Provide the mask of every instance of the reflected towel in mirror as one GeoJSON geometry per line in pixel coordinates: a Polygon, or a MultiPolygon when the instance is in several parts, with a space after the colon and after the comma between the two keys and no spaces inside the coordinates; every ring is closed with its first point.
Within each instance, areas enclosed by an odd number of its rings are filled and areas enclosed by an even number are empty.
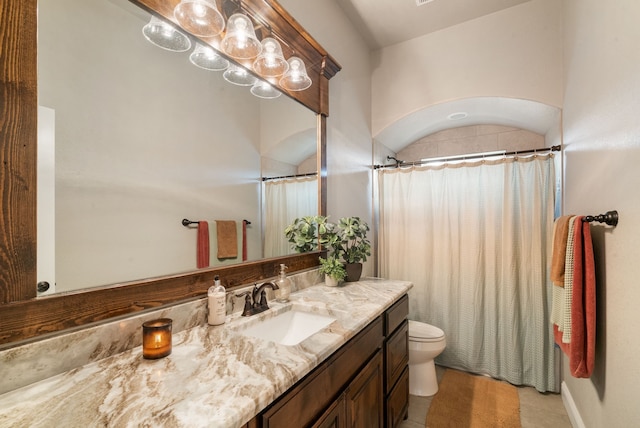
{"type": "Polygon", "coordinates": [[[204,221],[198,221],[197,248],[197,268],[209,267],[210,259],[210,248],[209,233],[208,222],[204,221]]]}
{"type": "Polygon", "coordinates": [[[238,254],[237,227],[234,220],[216,220],[217,232],[217,259],[233,258],[237,258],[238,254]]]}

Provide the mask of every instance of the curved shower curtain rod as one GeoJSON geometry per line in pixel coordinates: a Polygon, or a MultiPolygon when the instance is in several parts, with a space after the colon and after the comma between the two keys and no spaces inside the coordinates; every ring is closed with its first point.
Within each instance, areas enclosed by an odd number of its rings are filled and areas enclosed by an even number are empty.
{"type": "MultiPolygon", "coordinates": [[[[395,164],[387,165],[374,165],[374,169],[394,168],[406,166],[416,166],[432,162],[434,160],[426,160],[407,162],[392,156],[387,156],[387,160],[392,160],[396,162],[395,164]]],[[[561,151],[561,145],[555,145],[553,146],[544,148],[507,152],[494,155],[497,156],[515,156],[523,154],[538,153],[561,151]]],[[[472,154],[470,155],[462,155],[440,158],[437,159],[438,162],[445,162],[457,160],[466,160],[487,158],[487,155],[479,154],[472,154]]]]}

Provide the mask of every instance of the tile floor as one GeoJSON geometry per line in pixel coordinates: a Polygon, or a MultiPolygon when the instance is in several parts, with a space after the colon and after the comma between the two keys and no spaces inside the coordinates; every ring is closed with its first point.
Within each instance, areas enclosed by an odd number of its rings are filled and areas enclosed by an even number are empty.
{"type": "MultiPolygon", "coordinates": [[[[568,416],[566,412],[560,395],[551,393],[543,394],[530,387],[518,387],[522,428],[570,428],[572,427],[568,416]]],[[[424,428],[427,413],[432,397],[421,397],[411,395],[410,399],[408,419],[401,424],[399,428],[424,428]]],[[[444,368],[436,366],[437,377],[440,379],[444,373],[444,368]]]]}

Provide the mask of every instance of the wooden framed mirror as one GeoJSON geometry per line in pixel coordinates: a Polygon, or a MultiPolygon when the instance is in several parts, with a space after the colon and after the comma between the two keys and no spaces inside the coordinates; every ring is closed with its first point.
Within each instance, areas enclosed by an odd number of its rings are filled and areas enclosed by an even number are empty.
{"type": "MultiPolygon", "coordinates": [[[[278,263],[285,263],[294,271],[317,266],[317,253],[279,257],[115,284],[38,298],[36,294],[36,212],[36,178],[38,85],[37,64],[37,0],[7,0],[0,11],[0,27],[2,78],[0,89],[2,101],[0,125],[0,202],[2,206],[0,225],[0,347],[13,346],[22,341],[147,309],[153,308],[204,295],[215,274],[225,278],[224,285],[229,288],[275,276],[278,263]]],[[[314,83],[307,91],[286,93],[292,98],[304,105],[316,114],[319,182],[318,191],[320,215],[326,212],[326,119],[328,115],[328,81],[341,68],[276,1],[251,0],[242,2],[288,41],[311,65],[307,70],[314,83]]],[[[145,0],[133,1],[154,14],[171,18],[176,1],[145,0]]]]}

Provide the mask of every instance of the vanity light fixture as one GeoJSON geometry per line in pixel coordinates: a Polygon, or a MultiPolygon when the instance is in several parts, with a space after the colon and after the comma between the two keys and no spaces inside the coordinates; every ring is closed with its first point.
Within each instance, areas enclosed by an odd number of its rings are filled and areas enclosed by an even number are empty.
{"type": "Polygon", "coordinates": [[[150,42],[157,46],[170,51],[179,52],[183,52],[189,50],[191,47],[191,40],[184,34],[178,30],[171,24],[152,15],[150,22],[143,27],[142,31],[145,38],[150,42]]]}
{"type": "Polygon", "coordinates": [[[255,33],[252,21],[246,15],[239,13],[235,13],[229,17],[227,25],[227,31],[221,43],[221,48],[223,52],[235,59],[249,59],[257,57],[262,50],[262,46],[255,33]]]}
{"type": "Polygon", "coordinates": [[[189,59],[192,64],[204,69],[214,71],[221,71],[227,69],[229,65],[229,61],[224,58],[220,55],[211,47],[196,43],[196,47],[190,55],[189,59]]]}
{"type": "Polygon", "coordinates": [[[182,0],[174,9],[174,16],[182,28],[196,36],[203,36],[207,37],[219,35],[224,30],[225,24],[223,16],[219,11],[215,0],[182,0]]]}
{"type": "Polygon", "coordinates": [[[268,82],[259,80],[255,83],[250,90],[252,94],[258,97],[266,99],[273,99],[279,97],[282,93],[276,89],[268,82]]]}
{"type": "Polygon", "coordinates": [[[262,76],[267,77],[278,77],[284,74],[290,66],[284,57],[280,43],[275,38],[267,37],[261,41],[262,50],[253,64],[253,69],[262,76]]]}
{"type": "Polygon", "coordinates": [[[226,71],[225,71],[223,75],[224,79],[231,83],[241,86],[250,86],[257,82],[257,78],[251,74],[245,69],[234,64],[230,64],[226,71]]]}
{"type": "Polygon", "coordinates": [[[302,59],[294,56],[288,58],[289,68],[280,80],[280,86],[291,91],[301,91],[310,87],[312,83],[311,79],[307,76],[305,65],[302,59]]]}

